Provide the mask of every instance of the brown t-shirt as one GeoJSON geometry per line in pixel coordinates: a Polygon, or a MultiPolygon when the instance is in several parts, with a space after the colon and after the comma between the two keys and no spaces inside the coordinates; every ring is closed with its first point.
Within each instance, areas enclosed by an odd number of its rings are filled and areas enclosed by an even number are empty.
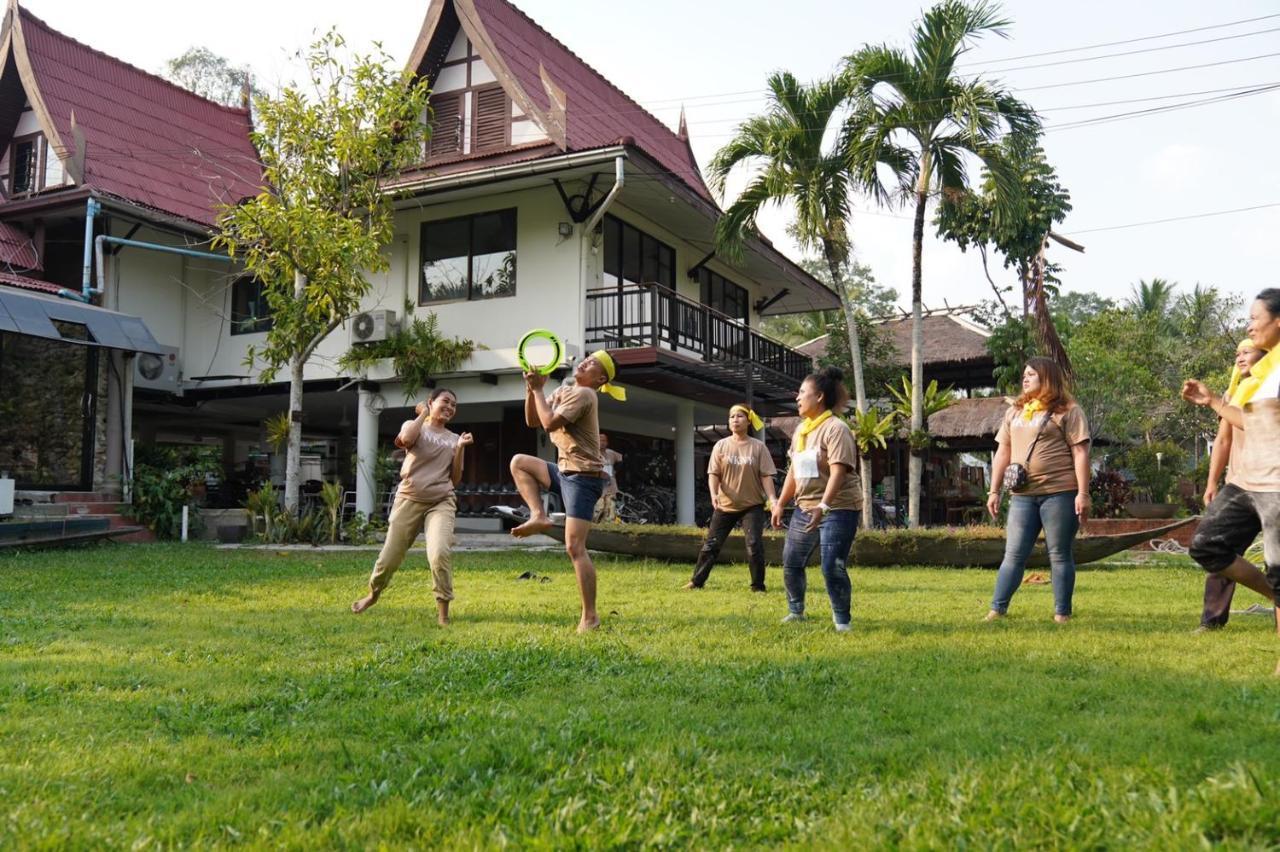
{"type": "Polygon", "coordinates": [[[419,428],[416,419],[403,423],[398,437],[407,454],[400,471],[401,479],[398,495],[417,502],[433,504],[453,494],[454,488],[451,477],[453,455],[459,439],[458,435],[446,429],[424,424],[419,428]]]}
{"type": "Polygon", "coordinates": [[[740,443],[732,436],[719,440],[713,447],[708,466],[708,474],[719,477],[720,493],[719,510],[731,512],[741,512],[764,504],[768,498],[762,484],[762,477],[775,475],[776,468],[765,444],[758,439],[747,437],[746,441],[740,443]]]}
{"type": "Polygon", "coordinates": [[[847,469],[847,474],[839,491],[829,505],[831,509],[861,510],[862,500],[856,445],[848,426],[836,417],[830,417],[806,436],[804,454],[797,449],[800,438],[799,428],[793,437],[790,455],[792,472],[797,486],[797,502],[802,510],[811,511],[821,502],[830,478],[831,464],[844,464],[847,469]],[[806,476],[815,471],[815,460],[817,476],[806,476]],[[810,454],[816,452],[816,458],[810,454]]]}
{"type": "Polygon", "coordinates": [[[1078,490],[1071,446],[1089,442],[1090,438],[1087,420],[1079,406],[1072,404],[1064,412],[1053,414],[1041,433],[1040,429],[1045,413],[1037,413],[1029,422],[1023,418],[1021,408],[1011,406],[1007,412],[996,438],[997,443],[1011,445],[1010,463],[1026,465],[1028,474],[1027,486],[1015,492],[1022,495],[1041,495],[1078,490]],[[1035,445],[1029,461],[1027,454],[1034,440],[1035,445]],[[1038,431],[1040,440],[1035,441],[1038,431]]]}
{"type": "Polygon", "coordinates": [[[573,385],[565,385],[554,391],[549,401],[552,413],[566,419],[566,425],[549,433],[551,439],[558,450],[558,465],[562,471],[569,473],[602,472],[604,463],[599,444],[598,407],[597,390],[573,385]]]}

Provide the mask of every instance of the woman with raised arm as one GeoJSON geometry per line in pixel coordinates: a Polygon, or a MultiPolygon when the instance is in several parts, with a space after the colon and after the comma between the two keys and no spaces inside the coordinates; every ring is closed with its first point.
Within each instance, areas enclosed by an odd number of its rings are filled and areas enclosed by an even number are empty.
{"type": "Polygon", "coordinates": [[[1007,412],[996,438],[998,446],[992,465],[992,485],[986,505],[993,519],[999,513],[1002,485],[1009,471],[1011,497],[1007,520],[1005,554],[997,574],[995,589],[986,621],[1003,618],[1022,581],[1027,562],[1039,534],[1043,528],[1051,569],[1055,623],[1070,621],[1075,580],[1074,540],[1090,509],[1089,427],[1083,412],[1068,393],[1065,376],[1060,366],[1050,358],[1034,357],[1027,361],[1022,378],[1022,392],[1007,412]]]}
{"type": "Polygon", "coordinates": [[[850,398],[840,370],[829,367],[805,377],[795,398],[802,421],[793,437],[787,474],[780,497],[773,505],[771,519],[773,527],[781,529],[784,508],[795,498],[797,505],[789,524],[783,552],[783,577],[789,611],[782,623],[805,621],[806,567],[815,546],[821,548],[821,567],[831,605],[835,631],[844,632],[851,630],[851,587],[847,563],[858,525],[862,503],[856,444],[848,426],[836,416],[850,398]]]}
{"type": "Polygon", "coordinates": [[[745,404],[735,404],[729,411],[728,424],[731,434],[714,445],[708,465],[708,484],[713,510],[706,536],[687,589],[699,589],[704,586],[730,532],[741,522],[745,539],[752,592],[765,592],[765,561],[763,537],[766,507],[776,498],[774,478],[776,471],[771,455],[763,441],[750,436],[750,429],[762,430],[764,425],[760,417],[745,404]]]}
{"type": "Polygon", "coordinates": [[[438,623],[442,626],[449,624],[449,604],[453,599],[451,554],[456,513],[455,487],[462,477],[465,448],[474,442],[471,433],[455,434],[446,428],[456,413],[457,399],[453,391],[437,387],[426,401],[415,406],[416,418],[403,423],[394,442],[407,453],[400,472],[401,479],[390,516],[385,540],[369,581],[369,594],[352,604],[352,611],[359,614],[374,605],[391,580],[419,532],[425,528],[427,558],[432,572],[438,623]]]}
{"type": "Polygon", "coordinates": [[[1228,500],[1218,499],[1193,540],[1193,555],[1206,570],[1237,581],[1274,600],[1280,593],[1280,347],[1280,287],[1262,290],[1251,305],[1247,334],[1256,347],[1267,350],[1267,355],[1250,368],[1250,378],[1242,380],[1230,400],[1223,400],[1198,380],[1187,380],[1181,394],[1187,401],[1212,408],[1227,423],[1242,430],[1244,440],[1243,471],[1237,474],[1233,483],[1239,491],[1228,500]],[[1258,589],[1255,577],[1244,567],[1249,564],[1233,551],[1234,538],[1228,532],[1256,523],[1261,525],[1267,585],[1258,589]]]}

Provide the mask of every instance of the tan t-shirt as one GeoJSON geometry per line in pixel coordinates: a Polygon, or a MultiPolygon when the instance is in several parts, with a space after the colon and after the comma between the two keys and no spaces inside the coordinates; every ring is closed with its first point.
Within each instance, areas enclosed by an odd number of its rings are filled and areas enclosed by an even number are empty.
{"type": "Polygon", "coordinates": [[[572,473],[588,472],[597,473],[603,470],[604,463],[599,444],[598,407],[597,390],[573,385],[565,385],[554,391],[549,401],[553,414],[558,415],[567,421],[566,425],[549,433],[551,439],[558,450],[558,465],[562,471],[572,473]]]}
{"type": "Polygon", "coordinates": [[[1280,492],[1280,399],[1268,398],[1260,399],[1256,396],[1243,407],[1244,441],[1239,457],[1235,450],[1236,437],[1233,433],[1233,448],[1231,457],[1232,475],[1229,481],[1241,489],[1252,492],[1269,493],[1280,492]]]}
{"type": "Polygon", "coordinates": [[[604,472],[609,475],[602,496],[606,497],[614,495],[618,492],[615,467],[623,458],[622,454],[612,449],[602,451],[602,456],[604,463],[604,472]]]}
{"type": "Polygon", "coordinates": [[[403,444],[407,454],[400,471],[401,479],[398,494],[416,502],[433,504],[453,494],[454,488],[451,478],[453,455],[459,439],[458,435],[446,429],[423,424],[419,430],[416,421],[410,420],[402,425],[399,437],[411,436],[414,431],[418,432],[416,439],[403,444]]]}
{"type": "Polygon", "coordinates": [[[1071,446],[1089,442],[1090,437],[1087,419],[1078,405],[1073,404],[1065,411],[1051,416],[1051,422],[1045,424],[1028,462],[1027,454],[1040,429],[1045,413],[1036,414],[1030,421],[1023,419],[1021,408],[1009,407],[996,438],[997,443],[1011,445],[1010,463],[1025,464],[1028,472],[1028,485],[1015,493],[1022,495],[1042,495],[1078,490],[1071,446]]]}
{"type": "Polygon", "coordinates": [[[768,498],[761,481],[764,476],[773,476],[777,471],[767,447],[762,441],[749,437],[741,444],[732,436],[719,440],[713,447],[708,466],[708,474],[719,477],[720,499],[717,509],[730,512],[741,512],[763,505],[768,498]]]}
{"type": "Polygon", "coordinates": [[[831,509],[861,510],[862,500],[856,444],[848,426],[836,417],[830,417],[806,436],[804,454],[798,450],[800,435],[798,428],[793,438],[790,455],[791,467],[797,487],[797,502],[802,510],[811,511],[821,502],[830,478],[831,464],[844,464],[847,468],[847,474],[841,488],[829,505],[831,509]],[[816,471],[816,476],[810,477],[805,475],[816,471]]]}

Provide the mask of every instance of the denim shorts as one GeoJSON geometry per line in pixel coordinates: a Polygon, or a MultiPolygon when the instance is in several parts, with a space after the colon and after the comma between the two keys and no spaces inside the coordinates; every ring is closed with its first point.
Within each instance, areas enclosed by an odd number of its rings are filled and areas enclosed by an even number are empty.
{"type": "Polygon", "coordinates": [[[567,517],[588,521],[592,521],[596,504],[609,481],[608,477],[576,473],[562,473],[557,465],[548,461],[547,465],[550,484],[549,492],[560,496],[564,504],[567,517]]]}

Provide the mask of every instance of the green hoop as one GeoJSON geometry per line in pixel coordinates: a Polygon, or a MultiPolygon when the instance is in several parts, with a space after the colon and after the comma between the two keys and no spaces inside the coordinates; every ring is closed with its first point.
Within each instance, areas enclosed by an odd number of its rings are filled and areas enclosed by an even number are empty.
{"type": "Polygon", "coordinates": [[[527,372],[536,372],[542,375],[549,375],[558,369],[563,358],[564,350],[563,344],[559,337],[549,330],[543,329],[536,329],[526,332],[518,343],[517,350],[518,361],[523,370],[527,372]],[[525,354],[525,349],[529,342],[539,339],[545,340],[553,346],[553,359],[547,364],[538,368],[531,365],[525,354]]]}

